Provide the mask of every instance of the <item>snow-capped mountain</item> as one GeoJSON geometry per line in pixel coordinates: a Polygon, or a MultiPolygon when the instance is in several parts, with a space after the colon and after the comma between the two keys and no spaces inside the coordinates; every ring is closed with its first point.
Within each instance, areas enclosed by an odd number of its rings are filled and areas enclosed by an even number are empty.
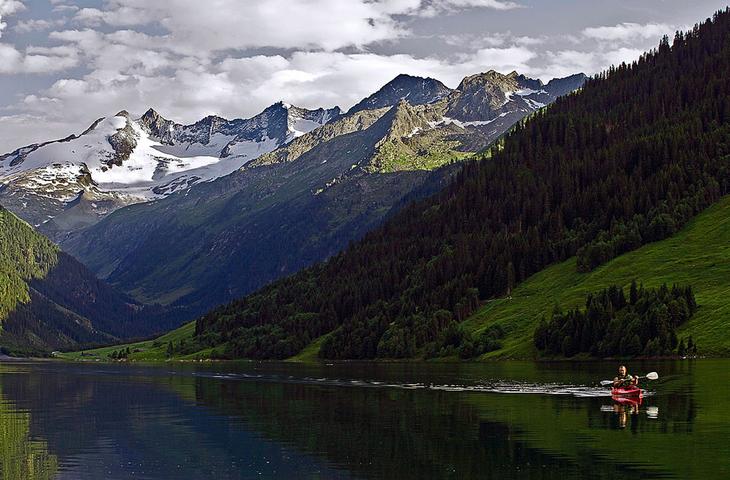
{"type": "Polygon", "coordinates": [[[152,109],[136,119],[123,110],[114,116],[98,119],[83,133],[60,140],[26,146],[0,157],[0,201],[11,209],[27,211],[25,217],[36,226],[42,226],[52,218],[60,217],[53,223],[64,223],[62,230],[85,226],[120,206],[159,198],[202,181],[209,181],[231,173],[247,163],[340,116],[340,108],[309,110],[278,102],[252,118],[229,120],[214,116],[207,117],[191,125],[184,125],[165,119],[152,109]]]}

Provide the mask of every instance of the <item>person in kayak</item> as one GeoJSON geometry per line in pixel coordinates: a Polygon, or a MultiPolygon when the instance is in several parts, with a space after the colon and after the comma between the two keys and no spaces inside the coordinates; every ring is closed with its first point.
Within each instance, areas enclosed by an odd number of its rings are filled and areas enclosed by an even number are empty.
{"type": "Polygon", "coordinates": [[[638,378],[629,374],[625,365],[621,365],[618,370],[618,376],[614,378],[613,383],[613,388],[627,388],[638,384],[638,378]]]}

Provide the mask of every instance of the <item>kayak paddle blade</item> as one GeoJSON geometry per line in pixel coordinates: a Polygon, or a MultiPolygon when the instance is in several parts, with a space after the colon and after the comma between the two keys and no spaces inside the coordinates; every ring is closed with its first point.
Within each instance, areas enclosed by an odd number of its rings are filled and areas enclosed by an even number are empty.
{"type": "Polygon", "coordinates": [[[656,380],[660,377],[659,376],[657,372],[651,372],[646,375],[646,377],[647,379],[652,380],[656,380]]]}
{"type": "Polygon", "coordinates": [[[613,381],[609,380],[604,380],[599,383],[603,386],[605,386],[613,384],[613,381]]]}

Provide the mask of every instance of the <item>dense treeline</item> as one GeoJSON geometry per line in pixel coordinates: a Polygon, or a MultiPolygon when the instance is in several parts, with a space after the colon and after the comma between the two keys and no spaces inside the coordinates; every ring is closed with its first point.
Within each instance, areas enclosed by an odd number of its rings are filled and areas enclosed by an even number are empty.
{"type": "Polygon", "coordinates": [[[440,194],[406,208],[382,226],[329,261],[272,284],[254,294],[213,311],[197,320],[196,332],[205,344],[228,343],[231,356],[262,358],[291,356],[317,337],[330,332],[319,353],[328,358],[407,357],[436,341],[452,321],[460,322],[477,308],[482,300],[509,293],[514,285],[550,264],[578,254],[579,269],[588,270],[625,251],[671,235],[692,217],[730,191],[730,15],[727,9],[688,33],[677,33],[671,45],[667,38],[632,65],[621,64],[587,81],[581,92],[563,97],[516,128],[490,154],[490,160],[467,162],[458,178],[440,194]]]}
{"type": "Polygon", "coordinates": [[[596,357],[647,355],[651,356],[684,353],[680,351],[676,330],[696,312],[697,304],[691,287],[674,286],[670,289],[666,284],[657,289],[646,289],[633,281],[627,299],[621,286],[613,285],[595,294],[589,294],[586,299],[584,311],[577,308],[562,313],[557,307],[549,321],[543,319],[536,329],[534,335],[534,343],[537,349],[549,355],[573,356],[579,353],[586,353],[596,357]]]}

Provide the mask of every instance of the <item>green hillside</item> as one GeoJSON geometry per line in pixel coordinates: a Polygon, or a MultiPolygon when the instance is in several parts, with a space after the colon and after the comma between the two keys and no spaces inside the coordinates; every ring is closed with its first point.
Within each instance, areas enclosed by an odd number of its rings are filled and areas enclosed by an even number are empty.
{"type": "MultiPolygon", "coordinates": [[[[459,344],[469,356],[485,352],[497,357],[535,357],[530,343],[536,320],[558,303],[564,308],[580,306],[586,295],[614,284],[624,285],[635,279],[647,287],[677,283],[692,287],[700,309],[678,334],[695,336],[702,354],[726,353],[722,278],[726,278],[722,222],[705,220],[723,207],[730,192],[730,78],[725,74],[730,68],[730,10],[725,10],[687,33],[678,33],[629,65],[621,64],[588,80],[580,92],[564,97],[517,126],[485,160],[466,162],[455,180],[437,194],[407,206],[339,254],[201,316],[196,322],[195,341],[199,349],[214,346],[228,358],[274,359],[318,357],[332,359],[416,358],[428,355],[448,355],[459,344]],[[465,338],[459,325],[474,333],[501,325],[478,338],[465,338]]],[[[210,292],[224,291],[219,281],[210,292]]],[[[190,341],[179,352],[190,353],[190,341]]]]}
{"type": "Polygon", "coordinates": [[[27,282],[32,279],[45,277],[50,269],[57,264],[58,249],[48,239],[35,233],[27,224],[0,206],[0,326],[9,313],[15,309],[18,303],[26,303],[30,301],[29,291],[27,282]]]}
{"type": "Polygon", "coordinates": [[[575,257],[552,266],[534,275],[514,289],[511,298],[496,299],[488,303],[463,324],[467,330],[478,332],[492,325],[499,324],[508,332],[503,349],[485,354],[486,358],[532,357],[536,354],[532,342],[532,334],[541,316],[550,313],[556,303],[563,308],[582,307],[587,294],[614,284],[627,285],[634,279],[649,287],[657,287],[663,283],[692,285],[700,308],[689,322],[680,328],[680,337],[692,336],[699,343],[699,355],[718,356],[730,356],[730,197],[726,197],[699,215],[681,231],[669,239],[650,244],[615,259],[589,273],[577,273],[575,257]]]}
{"type": "MultiPolygon", "coordinates": [[[[130,351],[127,359],[131,361],[146,361],[151,362],[168,360],[167,347],[170,342],[179,345],[180,341],[187,341],[192,338],[195,328],[195,322],[190,322],[156,339],[86,350],[64,353],[57,353],[55,358],[78,361],[110,361],[112,353],[126,350],[128,347],[130,351]]],[[[210,358],[212,350],[198,352],[193,355],[183,356],[177,355],[171,358],[176,360],[205,358],[210,358]]]]}

